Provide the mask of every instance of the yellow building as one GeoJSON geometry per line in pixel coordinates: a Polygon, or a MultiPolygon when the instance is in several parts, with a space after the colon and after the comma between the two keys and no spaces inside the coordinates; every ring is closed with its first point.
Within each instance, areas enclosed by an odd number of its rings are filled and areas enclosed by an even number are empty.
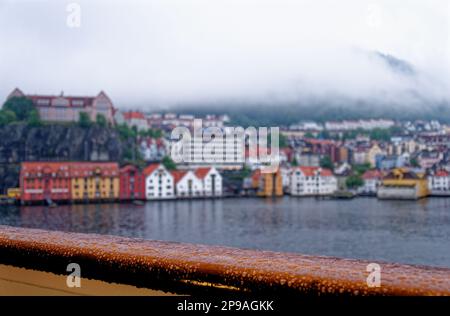
{"type": "Polygon", "coordinates": [[[419,199],[429,195],[428,183],[424,174],[417,174],[405,168],[399,168],[391,170],[383,179],[382,184],[378,190],[377,196],[381,199],[419,199]]]}
{"type": "Polygon", "coordinates": [[[272,173],[263,173],[259,170],[255,171],[252,176],[252,185],[256,190],[256,194],[261,197],[282,196],[283,194],[282,176],[280,168],[276,172],[272,173]]]}
{"type": "Polygon", "coordinates": [[[74,201],[93,200],[114,200],[119,198],[119,167],[117,163],[101,163],[81,162],[79,163],[73,163],[70,168],[71,172],[71,188],[72,198],[74,201]]]}

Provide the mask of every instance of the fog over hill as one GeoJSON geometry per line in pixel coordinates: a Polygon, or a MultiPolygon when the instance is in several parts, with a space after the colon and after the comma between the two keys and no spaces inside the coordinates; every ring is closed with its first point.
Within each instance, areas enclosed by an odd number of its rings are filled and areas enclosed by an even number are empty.
{"type": "Polygon", "coordinates": [[[393,56],[376,51],[363,53],[365,58],[390,74],[397,82],[398,90],[381,89],[370,95],[360,96],[341,93],[335,91],[322,94],[303,92],[299,86],[298,99],[284,100],[268,95],[266,99],[259,102],[232,100],[225,102],[213,102],[202,104],[182,104],[165,110],[175,110],[182,113],[195,113],[201,115],[209,113],[228,113],[232,118],[234,123],[249,125],[259,124],[266,125],[289,125],[302,120],[314,120],[319,121],[369,118],[389,118],[397,120],[435,119],[444,122],[450,122],[450,104],[445,94],[438,90],[441,84],[444,91],[442,82],[435,81],[419,71],[411,63],[393,56]]]}

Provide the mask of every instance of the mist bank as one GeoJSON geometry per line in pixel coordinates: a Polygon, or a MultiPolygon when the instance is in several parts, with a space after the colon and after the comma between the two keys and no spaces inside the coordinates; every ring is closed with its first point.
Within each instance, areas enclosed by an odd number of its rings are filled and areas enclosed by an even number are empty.
{"type": "Polygon", "coordinates": [[[414,120],[437,120],[443,123],[450,123],[450,104],[444,100],[440,102],[431,104],[427,103],[411,105],[396,103],[386,103],[382,104],[370,101],[360,100],[332,100],[316,99],[303,102],[289,103],[253,103],[233,101],[227,102],[215,102],[207,104],[187,104],[175,106],[168,109],[164,109],[163,112],[187,113],[202,116],[209,114],[229,114],[232,124],[243,126],[287,126],[303,120],[312,120],[317,122],[363,119],[372,119],[383,118],[401,121],[414,120]]]}

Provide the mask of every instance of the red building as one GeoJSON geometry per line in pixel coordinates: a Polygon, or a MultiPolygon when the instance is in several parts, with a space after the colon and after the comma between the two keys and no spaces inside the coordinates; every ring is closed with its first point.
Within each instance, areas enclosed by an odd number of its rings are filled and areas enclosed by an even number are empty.
{"type": "Polygon", "coordinates": [[[136,166],[132,165],[126,165],[120,169],[120,182],[119,199],[124,200],[145,199],[145,178],[143,174],[136,166]]]}
{"type": "Polygon", "coordinates": [[[31,201],[29,202],[48,200],[56,201],[69,200],[71,199],[71,176],[69,168],[69,164],[65,163],[51,162],[23,162],[20,173],[21,201],[31,201]]]}

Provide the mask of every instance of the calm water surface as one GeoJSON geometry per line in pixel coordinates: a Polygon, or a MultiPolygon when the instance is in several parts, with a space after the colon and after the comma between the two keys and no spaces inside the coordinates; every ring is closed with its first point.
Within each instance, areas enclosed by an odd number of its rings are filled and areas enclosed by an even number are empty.
{"type": "Polygon", "coordinates": [[[28,207],[0,207],[0,224],[6,225],[88,233],[109,234],[150,239],[231,246],[247,248],[294,252],[305,254],[321,255],[427,265],[450,267],[450,198],[436,198],[417,201],[379,201],[374,198],[361,198],[350,200],[317,200],[313,198],[295,198],[286,197],[279,199],[237,199],[149,202],[142,206],[126,204],[70,205],[51,208],[38,206],[28,207]]]}

